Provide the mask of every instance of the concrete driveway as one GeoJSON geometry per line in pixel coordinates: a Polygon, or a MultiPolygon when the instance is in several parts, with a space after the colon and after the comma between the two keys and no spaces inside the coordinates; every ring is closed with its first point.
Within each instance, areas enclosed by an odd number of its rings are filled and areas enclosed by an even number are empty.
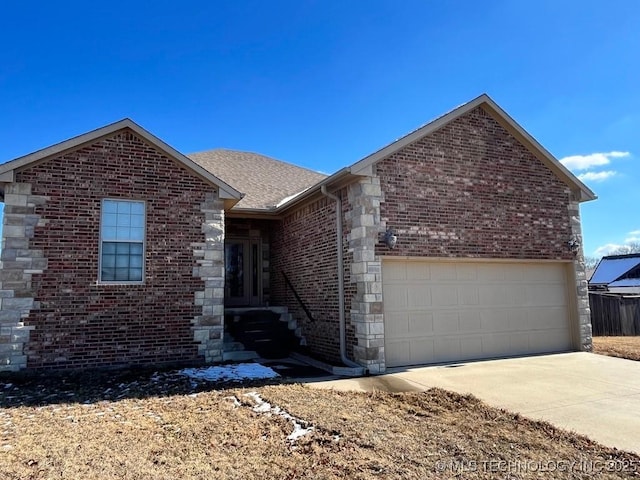
{"type": "Polygon", "coordinates": [[[434,386],[461,393],[471,393],[488,404],[523,414],[530,418],[545,420],[557,426],[585,435],[602,444],[640,453],[640,362],[582,352],[532,357],[496,360],[441,366],[392,369],[385,375],[351,379],[343,379],[309,383],[309,387],[361,391],[424,391],[434,386]]]}

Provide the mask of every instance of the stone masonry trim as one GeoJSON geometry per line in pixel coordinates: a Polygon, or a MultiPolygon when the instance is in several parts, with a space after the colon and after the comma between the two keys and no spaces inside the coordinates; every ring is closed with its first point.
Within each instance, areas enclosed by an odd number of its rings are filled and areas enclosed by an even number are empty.
{"type": "Polygon", "coordinates": [[[579,202],[574,200],[568,203],[568,209],[570,218],[572,235],[579,243],[580,247],[573,262],[575,276],[577,305],[579,344],[579,349],[583,351],[592,351],[593,347],[592,342],[592,328],[588,292],[588,285],[586,275],[586,270],[582,245],[582,237],[579,202]]]}
{"type": "Polygon", "coordinates": [[[28,317],[31,310],[39,308],[32,286],[32,274],[42,274],[47,267],[47,261],[42,250],[30,249],[30,239],[34,237],[35,227],[45,225],[46,221],[35,213],[36,205],[40,205],[48,201],[46,197],[32,195],[32,185],[27,183],[12,183],[5,186],[4,212],[0,272],[0,371],[18,371],[27,367],[27,356],[24,348],[29,343],[30,331],[36,327],[24,325],[24,319],[28,317]]]}
{"type": "Polygon", "coordinates": [[[351,208],[346,217],[351,226],[348,238],[349,248],[353,255],[353,261],[351,265],[351,283],[355,283],[356,291],[351,304],[351,322],[355,329],[356,344],[353,348],[354,360],[367,368],[372,374],[385,373],[384,342],[384,325],[382,287],[382,262],[380,257],[375,254],[375,247],[382,229],[380,218],[380,204],[383,199],[380,184],[380,179],[376,177],[366,177],[351,185],[348,194],[351,208]]]}
{"type": "Polygon", "coordinates": [[[209,193],[200,208],[204,215],[204,222],[202,226],[205,242],[192,244],[197,265],[194,269],[193,276],[201,278],[204,282],[204,291],[195,291],[195,305],[202,307],[202,314],[195,317],[193,321],[194,340],[199,343],[198,351],[207,363],[222,361],[224,318],[224,203],[218,197],[216,193],[209,193]]]}

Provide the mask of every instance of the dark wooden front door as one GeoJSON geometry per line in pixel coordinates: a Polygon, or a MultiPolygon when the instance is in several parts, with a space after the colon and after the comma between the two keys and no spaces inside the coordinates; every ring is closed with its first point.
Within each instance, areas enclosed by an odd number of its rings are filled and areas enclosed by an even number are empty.
{"type": "Polygon", "coordinates": [[[228,238],[225,242],[225,306],[255,306],[260,305],[261,277],[260,279],[261,264],[260,260],[261,256],[259,240],[235,238],[228,238]]]}

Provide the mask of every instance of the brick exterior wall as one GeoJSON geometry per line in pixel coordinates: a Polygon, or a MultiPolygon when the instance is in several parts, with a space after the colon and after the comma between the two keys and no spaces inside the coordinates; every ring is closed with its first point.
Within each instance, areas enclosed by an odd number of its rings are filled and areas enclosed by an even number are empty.
{"type": "MultiPolygon", "coordinates": [[[[582,306],[583,274],[580,270],[581,260],[568,251],[567,242],[573,235],[579,235],[579,211],[571,200],[572,190],[483,109],[478,108],[384,159],[374,166],[374,176],[357,181],[342,191],[346,247],[345,270],[349,356],[376,373],[384,372],[384,330],[381,288],[381,256],[462,257],[575,261],[578,292],[578,314],[581,348],[590,349],[590,326],[586,324],[587,313],[582,306]],[[386,227],[394,228],[398,237],[397,247],[391,251],[381,242],[386,227]]],[[[313,353],[334,362],[338,359],[338,326],[334,210],[333,203],[323,198],[287,214],[273,240],[273,298],[286,304],[296,315],[313,353]],[[298,292],[320,320],[313,324],[307,320],[280,278],[282,269],[288,274],[298,292]]]]}
{"type": "Polygon", "coordinates": [[[193,276],[196,263],[193,245],[202,245],[205,219],[204,205],[215,189],[125,129],[91,145],[32,166],[17,174],[17,182],[31,185],[33,194],[47,197],[46,204],[36,206],[35,213],[49,223],[44,227],[37,227],[29,248],[44,252],[49,267],[41,274],[33,275],[32,286],[39,308],[31,311],[23,323],[32,329],[25,350],[30,368],[64,368],[204,360],[198,353],[199,341],[195,341],[192,322],[203,315],[203,302],[196,306],[194,292],[204,292],[208,275],[193,276]],[[101,203],[102,198],[146,200],[146,232],[145,281],[143,285],[98,285],[98,253],[101,203]]]}
{"type": "MultiPolygon", "coordinates": [[[[336,364],[340,364],[339,345],[339,316],[336,241],[336,202],[328,198],[319,198],[286,213],[285,217],[278,223],[271,236],[271,296],[272,304],[287,306],[297,322],[312,354],[326,361],[336,364]],[[310,321],[294,297],[293,293],[286,286],[282,272],[287,275],[295,289],[312,313],[315,321],[310,321]]],[[[350,283],[350,266],[352,262],[352,254],[349,250],[348,234],[350,230],[344,214],[350,209],[346,188],[336,193],[341,198],[343,207],[343,235],[345,287],[345,313],[347,332],[347,355],[352,358],[354,344],[356,344],[355,331],[350,321],[351,300],[355,292],[355,286],[350,283]]]]}
{"type": "Polygon", "coordinates": [[[490,258],[574,260],[566,245],[573,232],[567,210],[571,190],[487,113],[479,107],[378,163],[375,170],[380,179],[384,200],[380,208],[383,224],[397,231],[398,246],[392,251],[379,242],[377,254],[393,256],[468,257],[490,258]]]}

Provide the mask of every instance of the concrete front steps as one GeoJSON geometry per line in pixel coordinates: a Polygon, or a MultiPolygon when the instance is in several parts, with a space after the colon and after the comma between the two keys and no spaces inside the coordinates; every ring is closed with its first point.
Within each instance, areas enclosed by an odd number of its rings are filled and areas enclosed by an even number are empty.
{"type": "Polygon", "coordinates": [[[286,307],[254,307],[250,308],[225,308],[225,331],[223,349],[223,361],[246,361],[258,358],[286,358],[296,346],[304,343],[300,330],[286,307]]]}

